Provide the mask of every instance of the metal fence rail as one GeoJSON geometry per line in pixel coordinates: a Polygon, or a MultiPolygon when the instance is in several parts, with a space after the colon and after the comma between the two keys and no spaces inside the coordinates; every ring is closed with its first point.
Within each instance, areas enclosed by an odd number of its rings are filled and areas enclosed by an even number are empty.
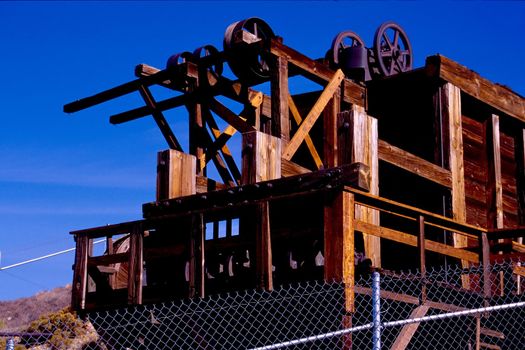
{"type": "Polygon", "coordinates": [[[383,272],[374,276],[365,276],[355,284],[355,312],[350,315],[345,312],[345,291],[343,283],[305,282],[279,287],[271,292],[254,290],[213,296],[202,299],[183,300],[89,313],[85,321],[49,317],[49,321],[42,320],[25,331],[30,332],[53,333],[52,337],[38,344],[29,344],[21,337],[14,338],[18,349],[134,349],[250,349],[254,350],[285,349],[389,349],[393,350],[426,349],[505,349],[514,350],[525,349],[525,297],[521,292],[523,283],[518,263],[502,263],[491,266],[492,296],[488,299],[484,297],[478,282],[483,270],[480,266],[466,269],[454,266],[427,271],[424,279],[419,273],[395,273],[383,272]],[[471,289],[462,289],[466,279],[470,281],[471,289]]]}

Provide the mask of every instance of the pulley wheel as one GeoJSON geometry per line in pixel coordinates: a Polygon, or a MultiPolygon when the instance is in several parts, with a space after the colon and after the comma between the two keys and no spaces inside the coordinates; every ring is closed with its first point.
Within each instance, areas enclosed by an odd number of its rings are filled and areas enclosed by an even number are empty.
{"type": "Polygon", "coordinates": [[[376,63],[382,76],[390,76],[399,73],[408,71],[412,69],[413,59],[413,54],[411,45],[405,32],[399,25],[393,22],[385,22],[376,31],[374,39],[374,52],[376,63]]]}
{"type": "Polygon", "coordinates": [[[190,52],[186,51],[184,52],[178,53],[171,56],[169,58],[166,65],[166,69],[174,68],[175,67],[183,63],[188,62],[192,62],[196,61],[194,55],[190,52]]]}
{"type": "Polygon", "coordinates": [[[340,62],[341,55],[344,51],[346,49],[350,47],[364,47],[364,42],[355,32],[351,31],[345,31],[340,33],[333,39],[330,53],[330,57],[328,57],[332,63],[338,66],[340,62]]]}
{"type": "Polygon", "coordinates": [[[197,63],[199,68],[200,81],[207,82],[211,86],[215,84],[218,78],[222,75],[223,69],[223,63],[218,49],[211,45],[205,45],[205,46],[198,48],[193,52],[193,56],[197,63]]]}
{"type": "Polygon", "coordinates": [[[253,17],[237,22],[231,24],[226,30],[223,43],[224,50],[228,59],[228,63],[232,71],[238,78],[246,80],[250,82],[269,79],[270,75],[270,70],[268,62],[270,59],[270,53],[264,49],[269,47],[270,40],[276,36],[268,24],[261,19],[253,17]],[[251,45],[239,39],[244,38],[255,44],[251,45]]]}

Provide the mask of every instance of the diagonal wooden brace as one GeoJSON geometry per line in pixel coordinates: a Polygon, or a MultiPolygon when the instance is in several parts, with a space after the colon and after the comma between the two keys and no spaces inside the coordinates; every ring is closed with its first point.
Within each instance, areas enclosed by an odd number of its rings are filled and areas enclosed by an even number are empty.
{"type": "Polygon", "coordinates": [[[344,78],[344,74],[339,68],[333,76],[306,117],[303,121],[283,152],[283,158],[287,160],[291,159],[309,132],[336,91],[340,86],[341,83],[344,78]]]}

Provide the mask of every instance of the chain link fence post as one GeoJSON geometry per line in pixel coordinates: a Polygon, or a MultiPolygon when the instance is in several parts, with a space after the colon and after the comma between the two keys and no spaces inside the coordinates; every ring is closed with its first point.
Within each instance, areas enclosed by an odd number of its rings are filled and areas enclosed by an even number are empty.
{"type": "Polygon", "coordinates": [[[15,345],[14,340],[13,338],[8,338],[6,342],[6,350],[14,350],[15,345]]]}
{"type": "Polygon", "coordinates": [[[380,276],[379,272],[375,271],[373,272],[372,293],[372,305],[373,311],[372,309],[373,321],[373,350],[381,350],[381,321],[380,298],[380,276]]]}

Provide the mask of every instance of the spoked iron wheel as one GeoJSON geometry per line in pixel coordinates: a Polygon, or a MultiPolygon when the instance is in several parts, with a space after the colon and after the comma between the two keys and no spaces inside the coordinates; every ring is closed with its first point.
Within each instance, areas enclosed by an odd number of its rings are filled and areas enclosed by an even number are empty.
{"type": "Polygon", "coordinates": [[[412,69],[413,54],[411,45],[405,32],[399,25],[393,22],[386,22],[381,25],[375,33],[374,42],[374,51],[375,57],[380,73],[384,76],[389,76],[408,71],[412,69]]]}
{"type": "Polygon", "coordinates": [[[194,59],[196,59],[199,65],[199,78],[201,82],[207,82],[209,86],[213,86],[217,82],[218,78],[222,75],[223,69],[223,63],[218,49],[211,45],[206,45],[196,49],[193,53],[194,59]]]}
{"type": "Polygon", "coordinates": [[[268,53],[264,49],[268,47],[270,41],[275,35],[269,25],[261,19],[257,18],[250,18],[245,20],[233,23],[226,29],[223,45],[227,56],[229,65],[232,71],[237,77],[250,81],[264,80],[270,78],[270,71],[268,62],[270,58],[268,53]],[[237,39],[246,33],[250,41],[259,44],[255,45],[247,45],[237,39]]]}
{"type": "Polygon", "coordinates": [[[336,66],[338,66],[343,53],[347,48],[352,47],[364,47],[364,42],[355,32],[351,31],[345,31],[338,34],[333,40],[329,58],[332,63],[336,66]]]}

